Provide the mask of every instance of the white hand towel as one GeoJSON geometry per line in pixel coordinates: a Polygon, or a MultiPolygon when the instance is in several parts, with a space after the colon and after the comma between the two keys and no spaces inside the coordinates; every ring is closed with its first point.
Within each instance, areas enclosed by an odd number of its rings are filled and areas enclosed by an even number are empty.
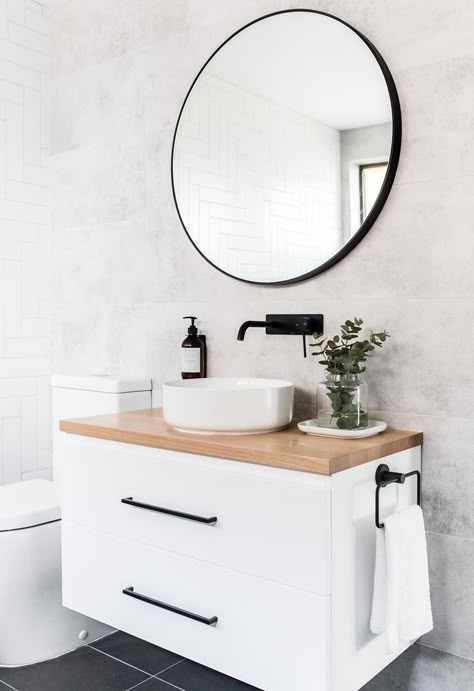
{"type": "Polygon", "coordinates": [[[430,596],[427,551],[423,515],[420,507],[413,505],[384,519],[385,529],[377,529],[376,557],[372,611],[370,626],[372,632],[377,634],[385,631],[387,635],[387,646],[390,653],[395,652],[401,643],[412,641],[433,628],[430,596]]]}

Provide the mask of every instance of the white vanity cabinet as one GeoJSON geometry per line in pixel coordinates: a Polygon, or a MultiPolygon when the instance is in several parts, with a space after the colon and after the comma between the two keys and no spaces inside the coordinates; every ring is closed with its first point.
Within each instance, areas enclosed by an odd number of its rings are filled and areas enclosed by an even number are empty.
{"type": "MultiPolygon", "coordinates": [[[[259,464],[257,448],[254,462],[243,462],[207,455],[63,433],[57,450],[61,457],[63,561],[63,603],[68,607],[267,691],[356,691],[395,657],[387,655],[384,635],[373,636],[369,630],[375,543],[374,503],[376,459],[330,475],[259,464]]],[[[387,486],[381,498],[382,513],[416,501],[416,485],[387,486]]],[[[420,468],[420,445],[415,445],[382,458],[393,470],[405,472],[420,468]]]]}

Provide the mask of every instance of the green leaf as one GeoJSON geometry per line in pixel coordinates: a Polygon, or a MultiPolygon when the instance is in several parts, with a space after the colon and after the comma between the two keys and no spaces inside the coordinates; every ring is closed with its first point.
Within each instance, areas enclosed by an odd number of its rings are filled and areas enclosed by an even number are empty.
{"type": "MultiPolygon", "coordinates": [[[[354,321],[347,319],[340,327],[340,333],[335,335],[331,338],[322,338],[317,334],[313,334],[314,342],[310,347],[317,349],[311,354],[324,358],[317,361],[325,368],[327,372],[334,375],[357,374],[366,371],[366,367],[361,364],[366,362],[376,348],[382,348],[390,334],[385,330],[378,332],[371,332],[368,338],[359,340],[363,322],[362,318],[354,317],[354,321]]],[[[341,391],[339,404],[343,405],[347,402],[341,391]]]]}

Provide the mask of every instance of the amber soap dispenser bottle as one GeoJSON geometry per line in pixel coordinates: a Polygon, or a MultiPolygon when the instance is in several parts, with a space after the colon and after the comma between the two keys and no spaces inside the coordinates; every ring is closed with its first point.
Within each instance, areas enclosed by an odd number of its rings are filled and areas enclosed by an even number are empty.
{"type": "Polygon", "coordinates": [[[188,334],[181,344],[181,375],[183,379],[203,378],[206,377],[206,338],[203,334],[199,335],[195,322],[198,317],[188,316],[182,319],[190,319],[191,323],[188,329],[188,334]]]}

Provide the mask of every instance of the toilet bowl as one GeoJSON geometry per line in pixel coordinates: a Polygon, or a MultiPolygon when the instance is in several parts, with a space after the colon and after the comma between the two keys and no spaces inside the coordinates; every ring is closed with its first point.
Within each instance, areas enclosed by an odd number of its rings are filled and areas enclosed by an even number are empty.
{"type": "MultiPolygon", "coordinates": [[[[59,419],[117,412],[151,406],[151,382],[150,378],[121,380],[106,376],[81,377],[73,376],[55,376],[53,380],[53,481],[38,479],[0,486],[0,666],[18,666],[30,664],[61,655],[112,632],[110,627],[64,607],[62,603],[61,580],[61,541],[60,468],[57,459],[65,455],[55,453],[61,442],[59,419]]],[[[94,565],[84,564],[81,568],[92,569],[94,565]]]]}
{"type": "Polygon", "coordinates": [[[113,630],[103,624],[63,607],[61,603],[61,518],[58,492],[53,482],[39,479],[0,486],[0,666],[16,666],[29,664],[60,655],[107,634],[113,630]]]}

